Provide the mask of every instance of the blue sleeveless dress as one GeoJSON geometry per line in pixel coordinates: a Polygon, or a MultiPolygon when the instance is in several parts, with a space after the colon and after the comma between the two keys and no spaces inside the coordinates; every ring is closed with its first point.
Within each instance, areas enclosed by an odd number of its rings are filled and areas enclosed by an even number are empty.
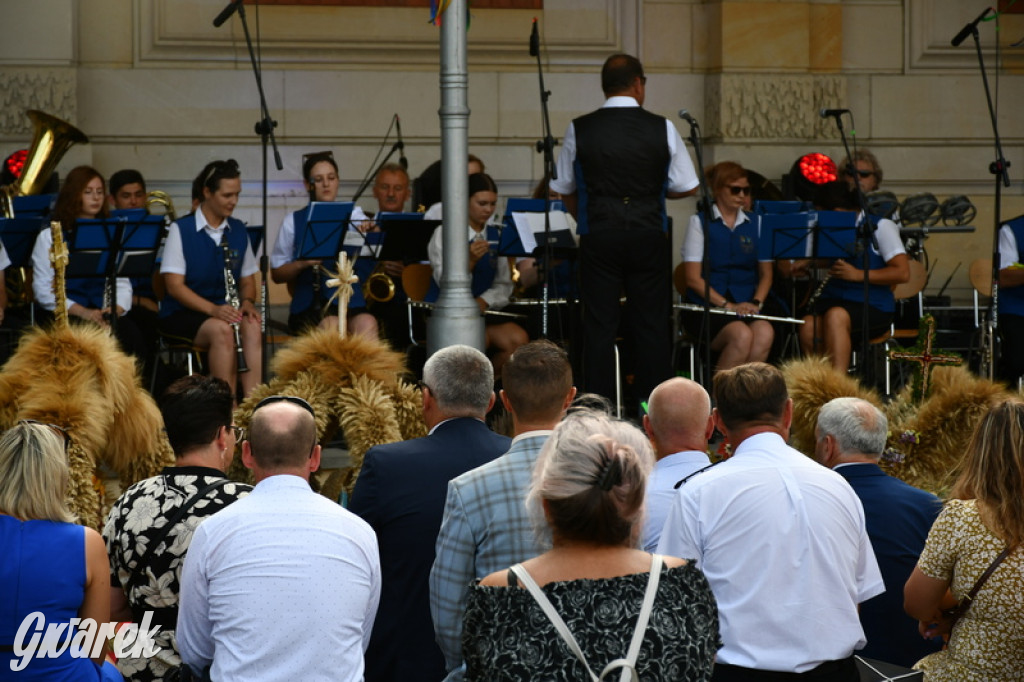
{"type": "MultiPolygon", "coordinates": [[[[28,646],[34,633],[50,624],[68,623],[77,616],[84,596],[86,576],[84,527],[74,524],[40,520],[21,521],[6,515],[0,515],[0,680],[62,682],[105,681],[124,680],[111,664],[98,666],[88,658],[71,657],[69,646],[58,658],[32,658],[24,669],[17,672],[11,670],[11,661],[20,662],[21,658],[11,651],[19,628],[26,617],[36,612],[42,612],[46,624],[30,627],[21,644],[28,646]]],[[[68,630],[66,625],[60,641],[66,639],[68,630]]],[[[106,580],[108,576],[99,576],[95,579],[106,580]]]]}

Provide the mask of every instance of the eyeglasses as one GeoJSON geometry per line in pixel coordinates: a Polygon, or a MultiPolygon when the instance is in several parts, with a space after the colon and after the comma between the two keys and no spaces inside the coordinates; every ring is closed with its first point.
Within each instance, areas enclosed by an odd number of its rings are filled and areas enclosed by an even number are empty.
{"type": "Polygon", "coordinates": [[[751,186],[744,186],[730,185],[729,188],[731,194],[735,196],[740,195],[750,195],[751,191],[751,186]]]}
{"type": "Polygon", "coordinates": [[[71,439],[70,435],[66,429],[58,425],[30,419],[19,420],[18,424],[35,425],[48,427],[55,431],[59,435],[63,437],[64,449],[65,453],[69,450],[71,443],[71,439]]]}
{"type": "Polygon", "coordinates": [[[246,432],[244,428],[233,424],[227,426],[232,432],[236,440],[240,442],[245,439],[246,432]]]}
{"type": "Polygon", "coordinates": [[[867,178],[875,176],[876,174],[874,171],[858,170],[857,173],[861,178],[867,178]]]}
{"type": "Polygon", "coordinates": [[[253,413],[262,408],[270,404],[281,402],[288,402],[299,406],[308,412],[315,420],[315,413],[313,407],[305,400],[297,396],[285,395],[272,395],[260,401],[253,409],[253,413]]]}

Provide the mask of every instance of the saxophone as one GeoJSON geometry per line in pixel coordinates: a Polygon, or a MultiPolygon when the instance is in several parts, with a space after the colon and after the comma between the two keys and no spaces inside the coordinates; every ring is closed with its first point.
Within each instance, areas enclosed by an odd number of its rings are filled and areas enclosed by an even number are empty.
{"type": "MultiPolygon", "coordinates": [[[[228,303],[236,310],[240,310],[241,304],[238,288],[232,270],[232,259],[226,229],[220,243],[224,259],[224,270],[225,292],[228,303]]],[[[230,324],[233,330],[235,347],[237,359],[237,373],[243,373],[248,372],[240,336],[240,322],[235,322],[230,324]]]]}

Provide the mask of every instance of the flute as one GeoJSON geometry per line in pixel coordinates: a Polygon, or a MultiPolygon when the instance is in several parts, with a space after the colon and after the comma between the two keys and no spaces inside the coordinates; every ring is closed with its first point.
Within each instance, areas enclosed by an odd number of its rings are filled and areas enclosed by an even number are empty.
{"type": "MultiPolygon", "coordinates": [[[[741,315],[734,311],[727,310],[723,308],[711,307],[710,312],[714,314],[727,315],[745,319],[747,318],[781,322],[792,324],[804,324],[804,320],[795,318],[782,317],[757,314],[741,315]]],[[[702,312],[705,308],[701,305],[686,303],[675,303],[672,308],[686,310],[702,312]]]]}

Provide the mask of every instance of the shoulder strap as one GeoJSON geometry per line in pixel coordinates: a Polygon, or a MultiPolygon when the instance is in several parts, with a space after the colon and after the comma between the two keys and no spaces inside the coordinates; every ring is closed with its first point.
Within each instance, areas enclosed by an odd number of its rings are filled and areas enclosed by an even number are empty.
{"type": "Polygon", "coordinates": [[[691,473],[680,480],[673,485],[673,489],[679,489],[684,484],[692,478],[704,472],[722,462],[726,460],[718,460],[707,465],[691,473]]]}
{"type": "Polygon", "coordinates": [[[572,651],[584,666],[592,682],[598,682],[598,679],[585,659],[576,639],[544,593],[521,564],[516,564],[510,569],[534,598],[556,630],[572,651]]]}
{"type": "Polygon", "coordinates": [[[644,639],[658,588],[663,561],[661,555],[653,554],[646,590],[626,658],[620,658],[612,661],[603,668],[599,676],[595,676],[584,657],[576,639],[546,596],[521,564],[516,564],[510,570],[523,584],[540,606],[565,642],[585,667],[592,680],[599,682],[616,669],[623,669],[619,682],[638,681],[635,665],[644,639]]]}
{"type": "MultiPolygon", "coordinates": [[[[229,482],[229,478],[221,478],[207,485],[177,508],[175,513],[148,544],[149,552],[145,555],[136,556],[136,567],[141,570],[144,565],[143,557],[153,553],[166,538],[169,533],[181,520],[188,511],[209,492],[229,482]]],[[[129,589],[134,588],[139,570],[135,570],[129,576],[129,589]]]]}
{"type": "Polygon", "coordinates": [[[961,607],[964,611],[973,601],[978,592],[988,579],[1001,563],[1011,552],[1011,547],[1008,545],[993,561],[976,582],[970,591],[961,602],[961,607]]]}

